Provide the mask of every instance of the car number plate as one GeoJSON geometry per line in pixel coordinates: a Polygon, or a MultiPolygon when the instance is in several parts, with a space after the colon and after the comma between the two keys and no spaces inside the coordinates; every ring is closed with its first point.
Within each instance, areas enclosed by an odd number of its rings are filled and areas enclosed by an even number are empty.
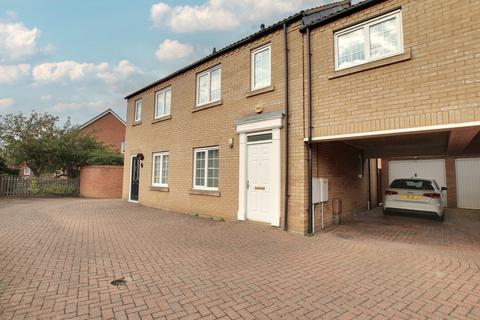
{"type": "Polygon", "coordinates": [[[421,200],[422,198],[422,197],[418,195],[413,195],[404,194],[400,195],[401,200],[402,199],[411,200],[421,200]]]}

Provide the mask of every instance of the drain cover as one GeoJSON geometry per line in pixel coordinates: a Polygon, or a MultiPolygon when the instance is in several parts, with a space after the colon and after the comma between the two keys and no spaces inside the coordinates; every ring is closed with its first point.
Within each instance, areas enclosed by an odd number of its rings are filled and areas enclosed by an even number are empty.
{"type": "Polygon", "coordinates": [[[125,278],[120,278],[122,279],[118,279],[111,281],[111,284],[114,286],[127,286],[127,280],[126,282],[125,278]]]}
{"type": "Polygon", "coordinates": [[[353,237],[349,235],[345,234],[336,234],[337,238],[348,240],[352,239],[353,237]]]}

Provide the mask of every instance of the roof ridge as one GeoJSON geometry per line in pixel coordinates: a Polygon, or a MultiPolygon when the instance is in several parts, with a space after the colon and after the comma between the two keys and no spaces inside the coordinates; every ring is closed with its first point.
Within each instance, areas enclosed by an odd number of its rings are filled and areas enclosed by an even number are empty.
{"type": "Polygon", "coordinates": [[[245,43],[255,40],[255,39],[268,34],[276,30],[285,24],[297,20],[299,20],[306,15],[325,10],[335,6],[342,5],[347,3],[350,4],[351,0],[340,0],[342,1],[337,1],[311,8],[302,10],[272,24],[260,30],[229,44],[220,49],[213,52],[181,68],[176,70],[157,80],[126,96],[125,99],[128,99],[163,82],[168,80],[216,57],[218,57],[236,48],[245,43]]]}
{"type": "Polygon", "coordinates": [[[84,123],[77,128],[82,129],[86,127],[96,121],[102,118],[108,114],[109,113],[110,113],[116,118],[124,125],[126,125],[125,119],[124,121],[123,118],[122,118],[110,108],[107,109],[84,123]]]}

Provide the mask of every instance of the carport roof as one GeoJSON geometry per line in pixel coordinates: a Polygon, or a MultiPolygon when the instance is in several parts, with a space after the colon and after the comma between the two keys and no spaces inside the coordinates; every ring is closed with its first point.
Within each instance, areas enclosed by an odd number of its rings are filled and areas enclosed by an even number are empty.
{"type": "Polygon", "coordinates": [[[451,156],[474,155],[480,155],[480,122],[414,128],[410,128],[372,132],[357,134],[332,136],[313,138],[314,142],[340,141],[363,151],[365,156],[369,158],[394,157],[431,156],[451,156]]]}

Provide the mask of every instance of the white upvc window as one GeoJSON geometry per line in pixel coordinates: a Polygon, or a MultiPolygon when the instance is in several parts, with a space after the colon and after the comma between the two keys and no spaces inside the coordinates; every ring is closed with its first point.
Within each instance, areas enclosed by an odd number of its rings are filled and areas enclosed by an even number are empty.
{"type": "Polygon", "coordinates": [[[213,102],[221,100],[221,67],[222,66],[218,65],[197,75],[196,94],[196,105],[199,106],[213,102]]]}
{"type": "Polygon", "coordinates": [[[143,104],[143,100],[141,99],[135,101],[134,112],[134,121],[137,122],[141,121],[142,111],[143,104]]]}
{"type": "Polygon", "coordinates": [[[334,34],[335,50],[335,69],[338,70],[351,67],[403,53],[402,17],[400,9],[387,14],[337,32],[334,34]]]}
{"type": "Polygon", "coordinates": [[[264,46],[263,46],[256,49],[251,52],[251,91],[256,90],[267,87],[271,85],[271,45],[269,44],[264,46]]]}
{"type": "Polygon", "coordinates": [[[199,148],[194,150],[194,174],[193,185],[194,189],[209,190],[218,190],[219,172],[219,151],[218,147],[210,147],[208,148],[199,148]]]}
{"type": "Polygon", "coordinates": [[[31,174],[31,169],[28,167],[24,167],[24,170],[23,175],[26,176],[30,176],[31,174]]]}
{"type": "Polygon", "coordinates": [[[162,187],[168,187],[168,170],[169,154],[170,153],[166,152],[153,153],[152,177],[152,185],[162,187]]]}
{"type": "Polygon", "coordinates": [[[171,88],[169,87],[156,92],[155,97],[155,113],[154,115],[155,119],[166,116],[170,115],[171,111],[171,88]]]}

